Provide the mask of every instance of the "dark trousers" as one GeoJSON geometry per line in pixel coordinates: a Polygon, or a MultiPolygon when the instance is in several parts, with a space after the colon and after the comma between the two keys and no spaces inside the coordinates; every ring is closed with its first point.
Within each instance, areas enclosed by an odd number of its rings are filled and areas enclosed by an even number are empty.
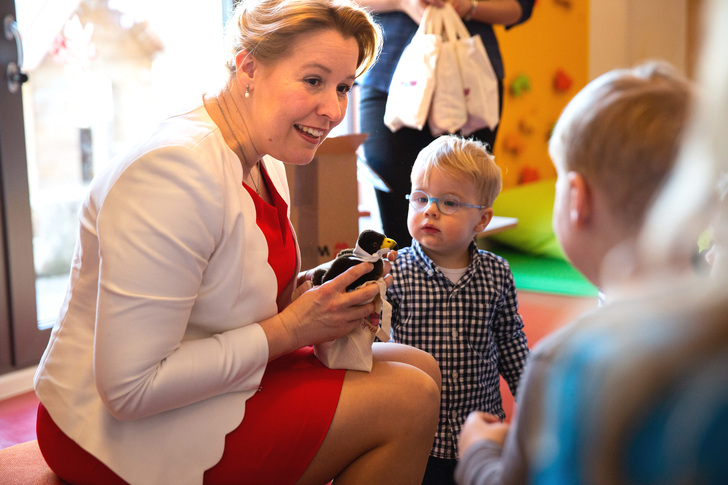
{"type": "MultiPolygon", "coordinates": [[[[408,201],[404,198],[411,191],[410,176],[411,168],[417,156],[422,149],[434,140],[427,125],[420,131],[413,129],[403,128],[393,133],[385,126],[383,121],[387,98],[387,93],[362,85],[360,107],[360,120],[361,132],[370,134],[363,146],[364,155],[368,164],[384,181],[390,187],[391,192],[376,190],[376,195],[385,234],[396,241],[399,247],[405,247],[411,245],[411,237],[407,228],[408,201]]],[[[476,132],[470,136],[488,144],[491,148],[496,140],[497,126],[495,130],[484,129],[476,132]]],[[[499,85],[501,105],[503,88],[501,81],[499,85]]]]}
{"type": "Polygon", "coordinates": [[[455,459],[448,459],[438,458],[430,456],[428,462],[424,478],[423,477],[422,485],[456,485],[454,479],[454,472],[457,462],[455,459]]]}

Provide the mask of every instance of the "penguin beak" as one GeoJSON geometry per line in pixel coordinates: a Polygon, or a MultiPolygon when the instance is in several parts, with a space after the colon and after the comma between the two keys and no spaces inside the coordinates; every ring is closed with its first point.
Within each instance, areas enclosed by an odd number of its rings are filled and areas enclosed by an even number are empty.
{"type": "Polygon", "coordinates": [[[380,246],[380,249],[387,249],[396,250],[397,248],[397,244],[393,239],[385,238],[380,246]]]}

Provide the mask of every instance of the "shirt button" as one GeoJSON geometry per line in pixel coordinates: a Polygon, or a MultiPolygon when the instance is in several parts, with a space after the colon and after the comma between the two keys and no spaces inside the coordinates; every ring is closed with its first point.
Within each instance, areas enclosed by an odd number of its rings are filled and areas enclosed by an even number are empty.
{"type": "Polygon", "coordinates": [[[460,376],[459,375],[458,371],[453,371],[452,374],[451,374],[454,379],[456,379],[460,376]]]}
{"type": "Polygon", "coordinates": [[[451,413],[451,415],[453,419],[457,419],[458,417],[458,412],[454,410],[451,413]]]}
{"type": "Polygon", "coordinates": [[[457,338],[459,336],[459,332],[457,330],[453,330],[451,333],[451,334],[453,338],[457,338]]]}

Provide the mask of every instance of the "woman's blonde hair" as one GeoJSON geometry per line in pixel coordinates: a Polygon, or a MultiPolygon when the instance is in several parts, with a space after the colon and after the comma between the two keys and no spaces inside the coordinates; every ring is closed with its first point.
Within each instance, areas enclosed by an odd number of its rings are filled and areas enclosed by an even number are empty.
{"type": "Polygon", "coordinates": [[[357,64],[357,76],[361,75],[375,63],[381,50],[382,42],[381,29],[366,10],[346,0],[242,0],[235,8],[226,28],[227,41],[230,48],[230,56],[226,63],[226,67],[231,74],[236,71],[235,56],[244,49],[261,62],[274,62],[286,55],[291,46],[299,42],[306,42],[301,37],[318,31],[331,29],[335,30],[346,38],[354,38],[357,42],[359,49],[357,64]]]}
{"type": "Polygon", "coordinates": [[[478,193],[482,194],[479,204],[491,207],[502,187],[502,178],[501,169],[496,163],[486,144],[474,139],[467,139],[454,135],[444,135],[437,138],[421,151],[414,163],[411,174],[411,181],[413,185],[422,181],[428,181],[433,169],[438,169],[447,174],[461,180],[474,182],[478,193]]]}

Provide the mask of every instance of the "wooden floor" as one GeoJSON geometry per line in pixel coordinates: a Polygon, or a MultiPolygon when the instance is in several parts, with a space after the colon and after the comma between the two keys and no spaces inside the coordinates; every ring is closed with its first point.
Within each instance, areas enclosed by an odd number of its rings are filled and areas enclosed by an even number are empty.
{"type": "MultiPolygon", "coordinates": [[[[537,344],[540,339],[574,319],[578,316],[597,307],[598,302],[596,297],[592,298],[576,297],[539,293],[527,291],[519,291],[519,312],[524,322],[524,326],[530,348],[537,344]]],[[[501,377],[501,393],[503,401],[503,408],[506,413],[506,421],[510,421],[513,414],[514,400],[505,381],[501,377]]]]}
{"type": "MultiPolygon", "coordinates": [[[[573,319],[580,314],[596,307],[596,299],[590,298],[580,298],[529,292],[519,292],[520,313],[523,318],[529,343],[531,347],[547,334],[573,319]]],[[[35,439],[35,419],[38,401],[32,391],[0,401],[0,449],[35,439]]],[[[513,400],[503,382],[501,388],[504,400],[504,407],[509,420],[512,413],[513,400]]]]}
{"type": "Polygon", "coordinates": [[[0,401],[0,449],[32,440],[36,438],[35,427],[35,423],[38,400],[33,392],[28,392],[2,401],[0,401]]]}

